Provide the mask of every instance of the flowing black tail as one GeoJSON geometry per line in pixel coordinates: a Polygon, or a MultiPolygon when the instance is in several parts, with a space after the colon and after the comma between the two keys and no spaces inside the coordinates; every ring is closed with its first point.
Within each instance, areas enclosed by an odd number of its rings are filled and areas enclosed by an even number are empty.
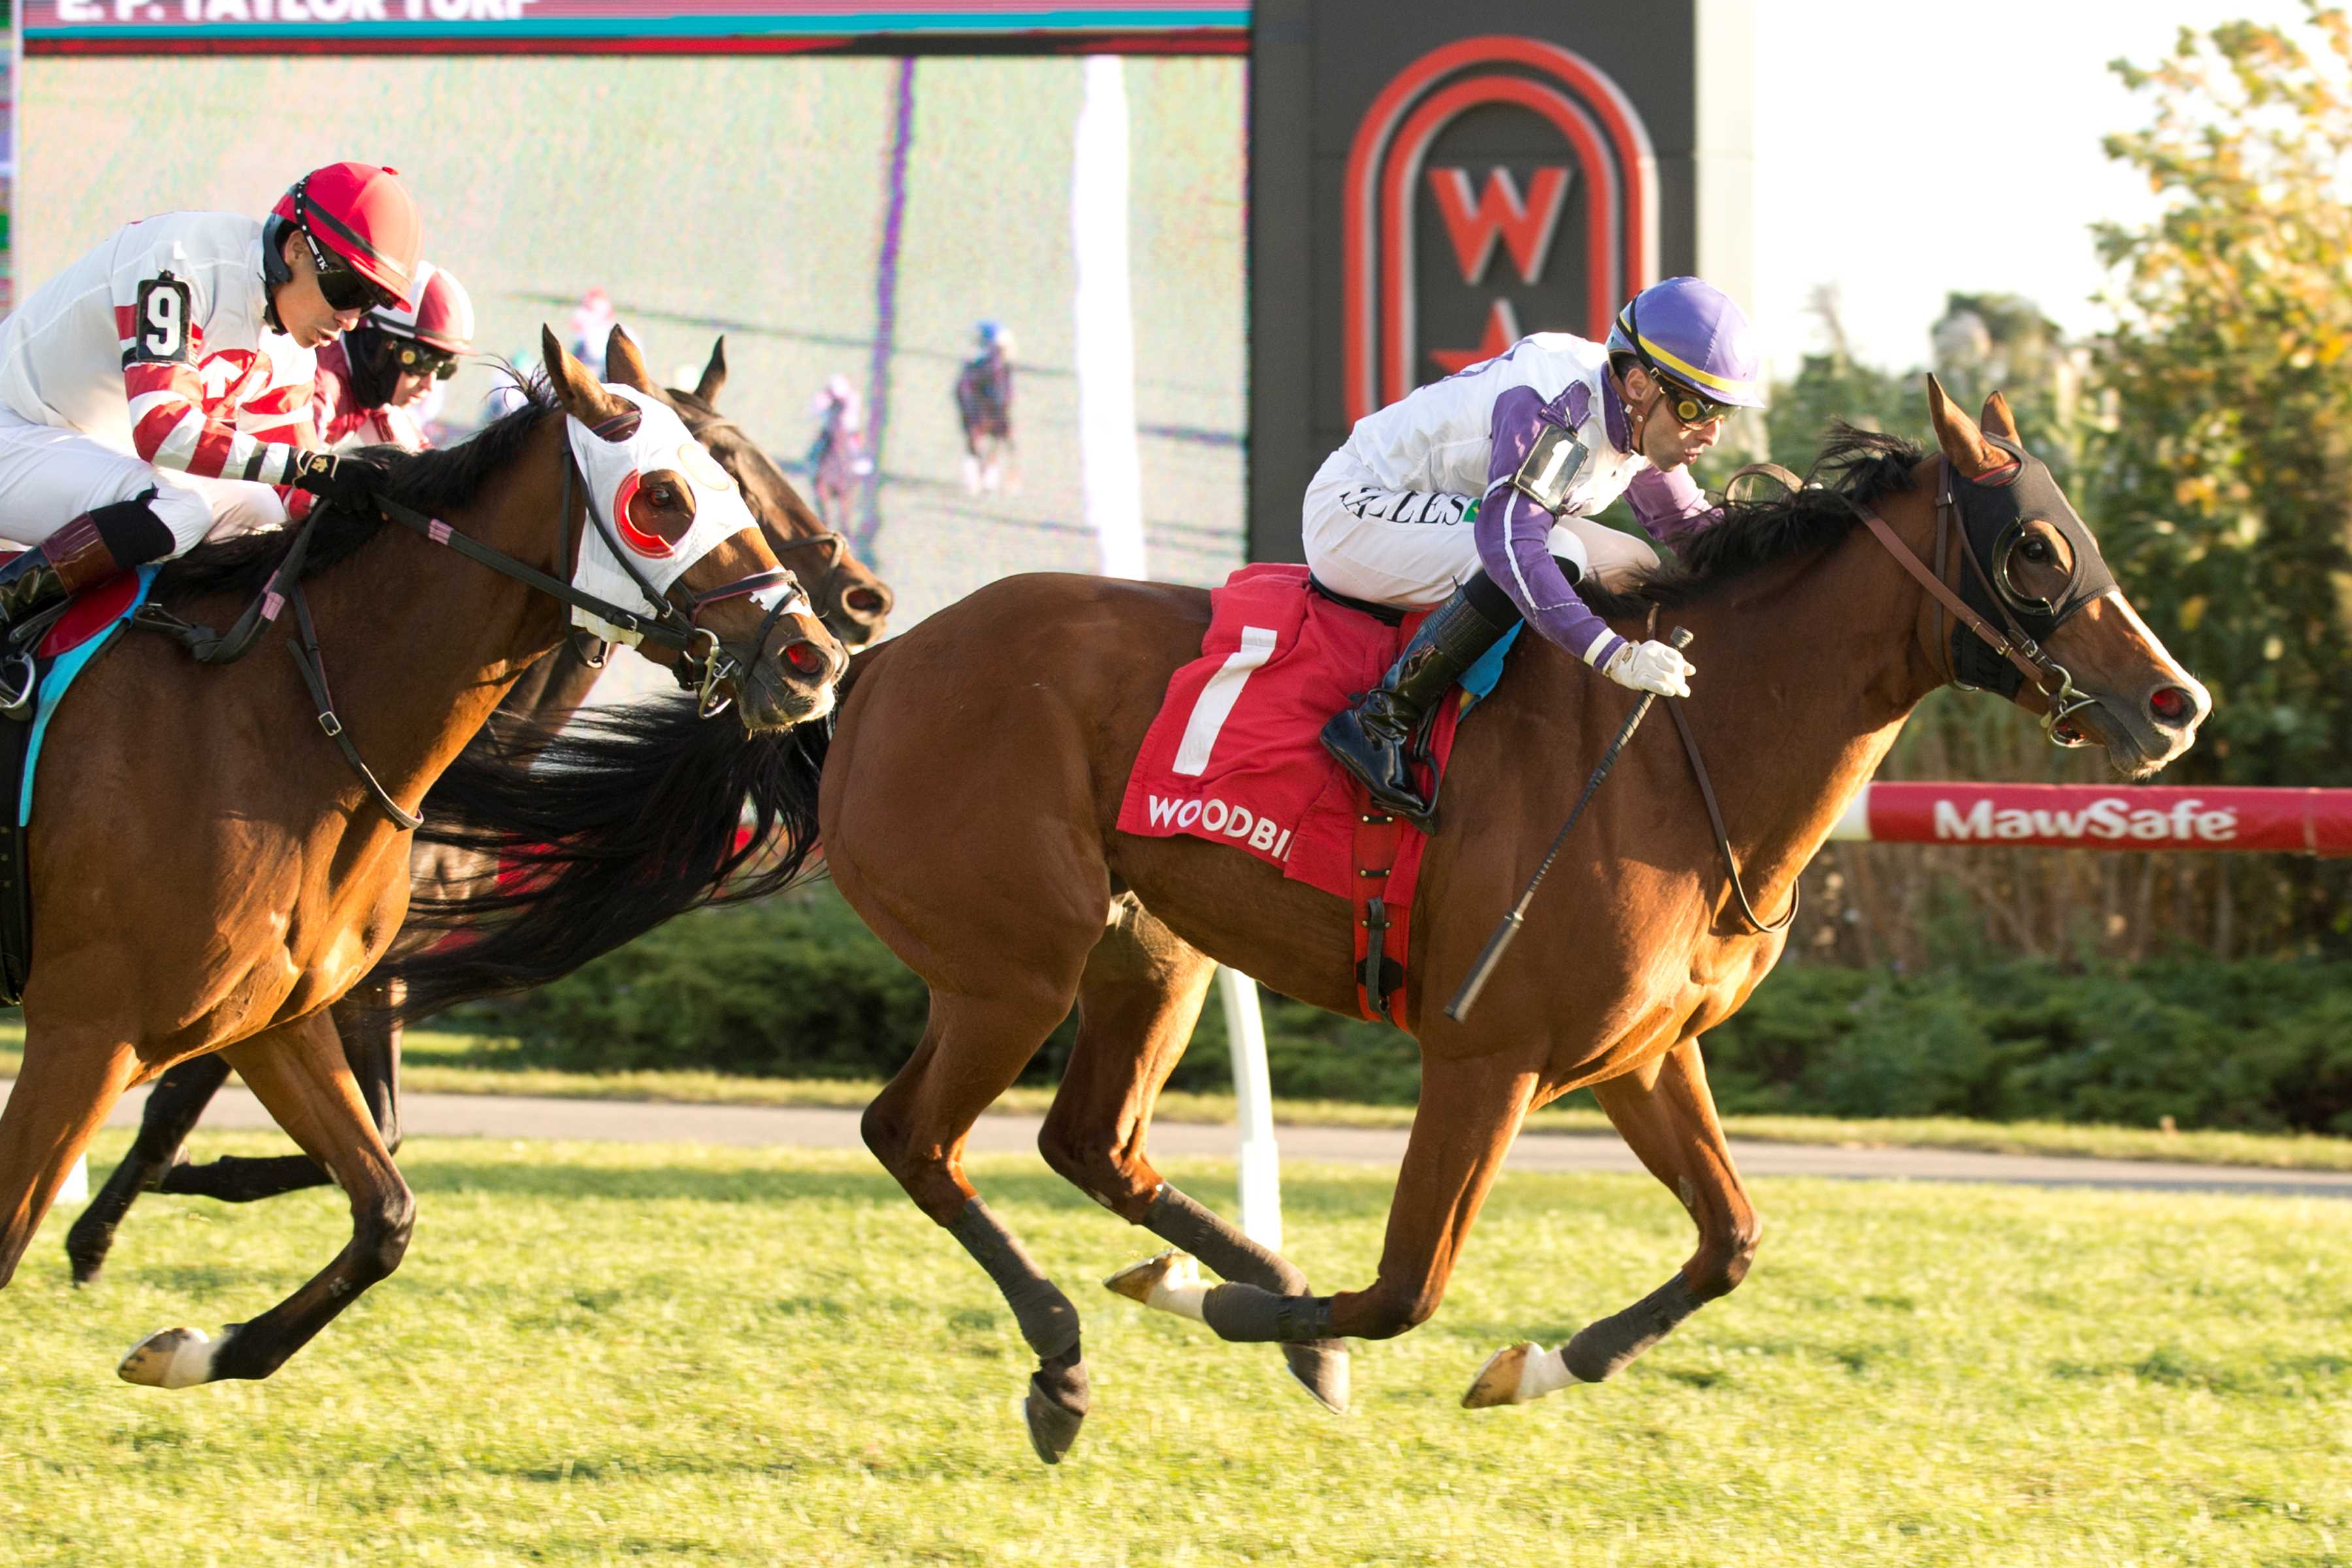
{"type": "Polygon", "coordinates": [[[552,981],[697,905],[762,897],[795,881],[815,847],[818,784],[832,731],[830,720],[749,739],[732,721],[698,719],[692,699],[666,699],[580,715],[561,737],[502,721],[476,740],[428,793],[420,839],[495,857],[499,873],[438,896],[421,894],[413,902],[407,929],[446,931],[449,938],[379,968],[406,983],[400,1017],[412,1021],[467,1000],[521,991],[552,981]]]}

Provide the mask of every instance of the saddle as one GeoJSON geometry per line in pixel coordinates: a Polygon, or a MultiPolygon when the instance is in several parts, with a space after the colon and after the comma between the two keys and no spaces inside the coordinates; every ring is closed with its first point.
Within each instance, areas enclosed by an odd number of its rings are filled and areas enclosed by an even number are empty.
{"type": "Polygon", "coordinates": [[[62,697],[79,673],[112,642],[149,595],[157,569],[147,565],[110,578],[11,629],[0,657],[0,682],[22,699],[5,711],[7,721],[0,722],[0,785],[6,788],[7,809],[0,816],[0,1005],[19,1003],[30,971],[33,936],[28,840],[38,756],[47,726],[62,697]]]}
{"type": "MultiPolygon", "coordinates": [[[[1302,566],[1259,564],[1242,569],[1211,595],[1212,616],[1200,658],[1176,671],[1137,758],[1117,822],[1118,831],[1147,837],[1191,836],[1242,851],[1351,905],[1354,934],[1351,977],[1364,1017],[1397,1023],[1403,1018],[1411,917],[1426,836],[1371,807],[1360,785],[1332,761],[1318,741],[1323,722],[1384,672],[1409,637],[1418,616],[1341,599],[1314,584],[1302,566]]],[[[1438,703],[1423,743],[1433,770],[1441,773],[1467,699],[1438,703]]],[[[1463,683],[1475,695],[1501,668],[1499,647],[1463,683]]]]}

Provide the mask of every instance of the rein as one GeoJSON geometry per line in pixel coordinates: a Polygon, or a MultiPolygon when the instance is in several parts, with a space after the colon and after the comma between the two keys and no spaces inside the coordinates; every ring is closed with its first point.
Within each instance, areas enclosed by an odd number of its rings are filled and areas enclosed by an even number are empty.
{"type": "MultiPolygon", "coordinates": [[[[717,688],[740,672],[739,662],[722,652],[717,634],[697,624],[702,609],[712,603],[798,580],[783,566],[758,572],[688,599],[684,607],[653,587],[590,504],[583,502],[589,526],[595,526],[618,561],[656,609],[652,619],[576,587],[403,504],[380,495],[373,498],[380,515],[498,573],[622,629],[680,652],[679,686],[698,692],[698,716],[708,719],[723,712],[730,702],[717,688]]],[[[299,582],[303,564],[324,507],[313,507],[261,589],[226,632],[190,622],[151,604],[133,613],[130,624],[173,637],[200,664],[227,664],[244,657],[290,602],[296,610],[296,630],[288,647],[317,708],[316,719],[380,809],[404,830],[415,830],[424,819],[400,806],[368,767],[334,709],[314,623],[299,582]]],[[[567,536],[578,467],[567,452],[560,511],[567,536]]],[[[753,647],[761,647],[794,596],[785,595],[769,608],[753,647]]]]}
{"type": "MultiPolygon", "coordinates": [[[[1936,540],[1933,563],[1923,563],[1873,509],[1849,501],[1853,512],[1894,558],[1930,595],[1936,607],[1932,637],[1942,648],[1947,682],[1964,690],[1981,690],[1961,678],[1941,619],[1947,611],[1998,657],[2008,659],[2048,701],[2042,729],[2053,744],[2072,748],[2087,742],[2061,738],[2056,727],[2072,714],[2097,701],[2077,689],[2064,667],[2057,663],[2022,626],[2007,602],[2011,593],[1986,569],[1959,510],[1950,458],[1939,457],[1936,540]],[[1948,535],[1957,535],[1958,553],[1982,585],[2007,627],[2005,634],[1971,608],[1944,579],[1948,535]]],[[[1665,703],[1683,744],[1728,876],[1739,916],[1756,935],[1775,935],[1789,929],[1801,906],[1801,881],[1793,886],[1789,909],[1770,922],[1759,918],[1747,894],[1706,765],[1678,699],[1665,703]]],[[[1802,487],[1793,475],[1773,465],[1759,464],[1741,468],[1733,480],[1756,473],[1770,477],[1792,491],[1802,487]]],[[[1652,606],[1650,631],[1654,637],[1657,609],[1652,606]]]]}

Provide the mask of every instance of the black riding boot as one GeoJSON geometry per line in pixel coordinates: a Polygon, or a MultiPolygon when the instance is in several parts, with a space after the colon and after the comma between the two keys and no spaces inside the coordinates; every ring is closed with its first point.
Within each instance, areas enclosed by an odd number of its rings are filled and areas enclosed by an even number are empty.
{"type": "Polygon", "coordinates": [[[1367,787],[1374,803],[1425,832],[1435,830],[1435,795],[1425,800],[1414,784],[1410,760],[1413,736],[1433,706],[1450,690],[1457,679],[1519,620],[1508,599],[1481,573],[1426,617],[1380,684],[1327,723],[1320,734],[1325,749],[1367,787]]]}

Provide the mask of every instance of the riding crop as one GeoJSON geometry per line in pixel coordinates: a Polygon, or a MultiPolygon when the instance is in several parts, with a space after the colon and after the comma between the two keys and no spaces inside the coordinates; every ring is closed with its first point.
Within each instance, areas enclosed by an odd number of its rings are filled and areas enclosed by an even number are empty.
{"type": "MultiPolygon", "coordinates": [[[[1518,900],[1496,928],[1461,986],[1444,1008],[1448,1018],[1463,1023],[1505,952],[1520,929],[1531,900],[1580,816],[1653,703],[1655,694],[1644,691],[1600,760],[1580,795],[1518,900]]],[[[1675,627],[1665,640],[1679,652],[1694,640],[1688,628],[1675,627]]]]}

